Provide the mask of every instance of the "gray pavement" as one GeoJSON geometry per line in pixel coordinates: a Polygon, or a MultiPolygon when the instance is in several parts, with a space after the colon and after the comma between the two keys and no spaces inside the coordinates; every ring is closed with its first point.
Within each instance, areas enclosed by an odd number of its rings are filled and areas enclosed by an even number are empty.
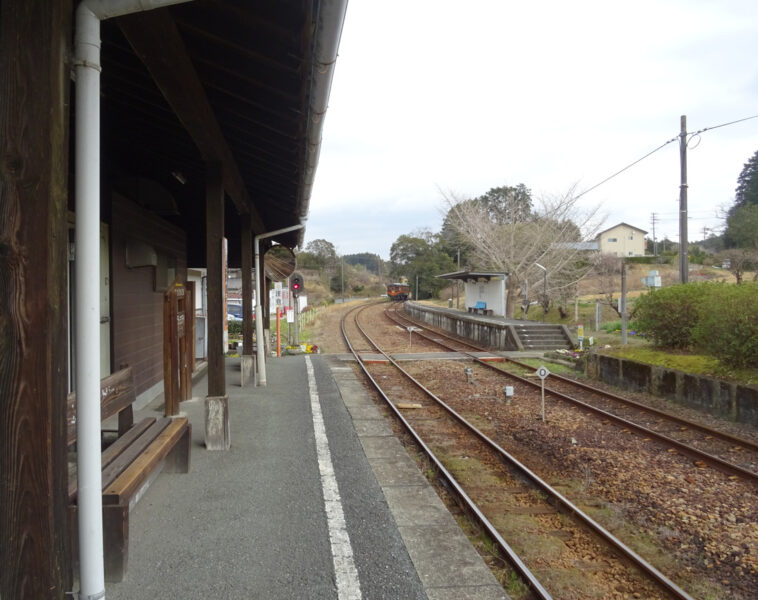
{"type": "MultiPolygon", "coordinates": [[[[227,359],[227,392],[229,396],[232,448],[227,452],[208,452],[203,446],[203,413],[207,384],[204,377],[193,388],[194,398],[180,405],[194,427],[190,474],[160,474],[130,515],[129,567],[124,582],[106,584],[107,599],[135,600],[160,598],[205,599],[402,599],[506,599],[505,594],[389,428],[347,363],[333,356],[291,356],[267,362],[268,386],[239,388],[239,359],[227,359]],[[317,458],[318,430],[312,413],[306,361],[313,365],[317,394],[347,536],[333,530],[334,503],[325,503],[323,459],[317,458]],[[345,557],[332,558],[335,546],[348,537],[361,594],[337,593],[345,557]]],[[[141,413],[162,412],[162,404],[153,403],[141,413]]]]}

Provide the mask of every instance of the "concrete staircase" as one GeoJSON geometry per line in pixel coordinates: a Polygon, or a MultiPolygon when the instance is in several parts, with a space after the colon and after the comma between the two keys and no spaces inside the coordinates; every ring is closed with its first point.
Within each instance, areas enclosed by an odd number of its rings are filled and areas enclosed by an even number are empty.
{"type": "Polygon", "coordinates": [[[527,321],[512,325],[515,333],[522,345],[524,350],[543,350],[572,349],[574,345],[564,325],[536,323],[527,321]]]}

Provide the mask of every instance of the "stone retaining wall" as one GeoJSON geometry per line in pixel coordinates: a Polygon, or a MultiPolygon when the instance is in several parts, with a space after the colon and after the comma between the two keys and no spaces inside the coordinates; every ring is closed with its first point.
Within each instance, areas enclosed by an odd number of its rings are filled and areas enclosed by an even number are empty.
{"type": "Polygon", "coordinates": [[[461,337],[470,339],[486,346],[503,350],[523,350],[517,336],[513,330],[513,326],[507,323],[492,321],[487,321],[481,318],[473,318],[462,312],[451,313],[445,310],[426,305],[419,306],[411,302],[406,302],[404,306],[406,312],[413,318],[457,335],[461,337]]]}
{"type": "Polygon", "coordinates": [[[606,355],[593,353],[586,356],[585,370],[587,375],[612,385],[628,390],[645,392],[668,399],[703,412],[727,418],[740,423],[758,426],[758,387],[741,385],[720,380],[706,376],[688,374],[684,372],[646,364],[606,355]]]}

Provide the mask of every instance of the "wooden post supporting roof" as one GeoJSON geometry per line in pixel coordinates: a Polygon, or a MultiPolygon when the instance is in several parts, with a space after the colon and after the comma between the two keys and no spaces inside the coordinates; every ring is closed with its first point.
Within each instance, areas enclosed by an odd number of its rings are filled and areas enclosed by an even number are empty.
{"type": "Polygon", "coordinates": [[[226,317],[223,310],[223,257],[222,246],[224,238],[224,191],[220,164],[208,164],[206,170],[206,234],[208,325],[208,394],[205,400],[205,439],[207,450],[224,450],[230,448],[229,431],[228,398],[226,394],[225,365],[225,355],[223,345],[223,324],[226,317]]]}
{"type": "Polygon", "coordinates": [[[72,4],[70,0],[29,2],[3,0],[0,4],[0,597],[11,599],[63,599],[71,586],[66,530],[67,483],[66,420],[66,323],[68,104],[72,4]]]}

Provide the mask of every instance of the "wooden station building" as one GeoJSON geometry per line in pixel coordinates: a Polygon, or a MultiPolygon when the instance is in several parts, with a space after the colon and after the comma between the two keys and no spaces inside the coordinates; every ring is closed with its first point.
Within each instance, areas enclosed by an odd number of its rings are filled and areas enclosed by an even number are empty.
{"type": "MultiPolygon", "coordinates": [[[[63,598],[71,588],[71,554],[66,524],[67,486],[67,393],[79,389],[80,367],[101,376],[131,365],[137,395],[158,394],[164,387],[164,306],[167,291],[187,283],[187,267],[207,268],[208,336],[208,396],[223,402],[225,397],[222,296],[222,255],[226,238],[229,265],[253,271],[253,239],[261,238],[261,253],[273,242],[293,248],[302,241],[332,77],[347,0],[0,0],[0,566],[0,598],[63,598]],[[97,296],[92,315],[76,310],[79,279],[85,279],[97,296]],[[99,80],[95,93],[85,97],[82,88],[91,77],[99,80]],[[78,321],[86,321],[94,327],[77,339],[78,321]],[[74,266],[85,259],[95,267],[83,273],[74,266]]],[[[252,283],[245,277],[243,347],[252,349],[252,283]]],[[[206,436],[223,438],[226,422],[218,432],[206,427],[206,436]]],[[[256,282],[266,291],[267,283],[259,268],[256,282]]]]}

